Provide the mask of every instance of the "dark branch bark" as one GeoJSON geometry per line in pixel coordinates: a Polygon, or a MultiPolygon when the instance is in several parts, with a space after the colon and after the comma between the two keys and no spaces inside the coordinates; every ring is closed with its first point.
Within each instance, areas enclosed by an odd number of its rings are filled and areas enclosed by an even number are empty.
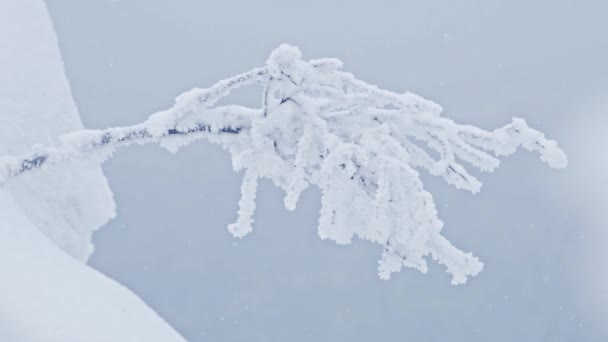
{"type": "Polygon", "coordinates": [[[66,144],[43,148],[35,152],[19,157],[7,157],[0,161],[0,166],[5,166],[5,171],[0,176],[0,184],[11,178],[16,177],[33,170],[58,163],[65,160],[74,158],[80,155],[106,148],[110,150],[135,143],[159,142],[165,138],[173,136],[182,136],[198,134],[239,134],[245,127],[223,127],[215,130],[208,124],[199,123],[189,127],[172,128],[159,135],[152,134],[149,129],[140,125],[129,127],[112,128],[102,131],[86,130],[75,132],[63,137],[69,137],[77,135],[90,135],[91,137],[74,146],[66,144]]]}

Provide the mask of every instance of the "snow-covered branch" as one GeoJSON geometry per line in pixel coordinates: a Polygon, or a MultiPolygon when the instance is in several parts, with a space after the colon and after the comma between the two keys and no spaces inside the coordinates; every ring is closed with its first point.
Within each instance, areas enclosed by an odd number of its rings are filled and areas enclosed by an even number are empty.
{"type": "Polygon", "coordinates": [[[482,263],[475,257],[456,248],[440,234],[442,227],[431,194],[424,190],[418,171],[422,169],[456,187],[477,193],[482,184],[462,165],[462,161],[485,171],[493,171],[499,164],[497,157],[511,154],[520,146],[539,153],[542,160],[555,168],[566,167],[567,157],[554,141],[546,139],[542,133],[530,128],[522,118],[491,132],[467,125],[461,125],[440,116],[441,106],[410,93],[397,94],[357,80],[352,74],[341,71],[342,63],[336,59],[302,60],[300,50],[284,44],[272,53],[265,66],[220,82],[208,89],[194,89],[179,96],[172,108],[152,115],[148,120],[135,126],[74,132],[63,136],[56,146],[36,147],[30,154],[20,157],[8,156],[0,158],[0,184],[29,171],[74,157],[107,156],[116,148],[134,143],[157,142],[174,152],[182,146],[201,138],[220,144],[230,152],[235,170],[245,169],[238,221],[228,227],[236,237],[242,237],[252,230],[257,182],[258,178],[269,178],[286,192],[285,207],[291,210],[295,208],[300,194],[311,184],[322,190],[322,205],[318,230],[321,237],[345,245],[355,236],[381,244],[384,248],[379,268],[380,276],[385,279],[405,265],[427,272],[426,257],[430,256],[446,267],[453,277],[452,284],[460,284],[482,269],[482,263]],[[217,102],[238,87],[257,83],[262,86],[261,108],[248,108],[240,106],[216,106],[217,102]]]}

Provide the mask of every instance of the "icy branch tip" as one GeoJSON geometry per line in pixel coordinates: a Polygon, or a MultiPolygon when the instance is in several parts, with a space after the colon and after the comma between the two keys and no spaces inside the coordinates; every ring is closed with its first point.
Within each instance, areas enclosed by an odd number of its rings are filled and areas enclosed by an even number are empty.
{"type": "Polygon", "coordinates": [[[274,50],[273,50],[268,59],[266,65],[271,76],[276,78],[280,78],[281,74],[290,75],[294,74],[299,68],[303,61],[301,61],[302,53],[299,48],[288,44],[282,44],[274,50]]]}
{"type": "Polygon", "coordinates": [[[298,60],[302,59],[302,53],[299,48],[288,44],[282,44],[278,47],[272,51],[267,61],[267,65],[269,66],[288,67],[294,64],[298,60]]]}

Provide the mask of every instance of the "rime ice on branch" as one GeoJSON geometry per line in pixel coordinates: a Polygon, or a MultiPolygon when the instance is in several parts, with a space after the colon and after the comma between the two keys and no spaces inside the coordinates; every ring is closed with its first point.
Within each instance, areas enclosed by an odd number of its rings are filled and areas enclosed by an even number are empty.
{"type": "Polygon", "coordinates": [[[202,138],[221,145],[230,152],[235,170],[245,169],[238,220],[228,228],[238,238],[252,231],[257,182],[258,178],[268,178],[285,191],[285,207],[291,211],[295,208],[300,194],[311,184],[322,191],[322,203],[318,231],[321,238],[334,240],[340,244],[348,244],[354,236],[381,244],[384,248],[379,265],[379,277],[387,278],[405,266],[427,272],[426,256],[431,257],[446,266],[454,284],[461,284],[482,270],[482,263],[477,258],[454,247],[441,233],[443,223],[438,217],[433,198],[423,187],[418,171],[424,170],[454,186],[475,193],[480,190],[482,184],[464,168],[463,161],[484,171],[492,171],[500,165],[497,156],[513,154],[518,146],[538,152],[542,160],[555,168],[565,167],[568,160],[555,141],[546,139],[542,133],[528,127],[523,119],[513,119],[512,123],[493,131],[487,131],[468,125],[461,125],[440,116],[441,106],[410,93],[399,94],[377,88],[355,78],[352,74],[341,71],[342,63],[336,59],[303,60],[298,48],[283,44],[270,55],[265,66],[220,82],[207,89],[194,89],[179,96],[172,108],[152,115],[148,120],[135,126],[74,132],[63,136],[60,145],[36,148],[26,157],[0,157],[0,183],[39,167],[58,163],[66,159],[93,155],[103,158],[109,156],[115,148],[133,143],[157,142],[173,152],[193,141],[202,138]],[[217,101],[239,87],[258,83],[262,88],[261,108],[248,108],[240,106],[216,106],[217,101]]]}

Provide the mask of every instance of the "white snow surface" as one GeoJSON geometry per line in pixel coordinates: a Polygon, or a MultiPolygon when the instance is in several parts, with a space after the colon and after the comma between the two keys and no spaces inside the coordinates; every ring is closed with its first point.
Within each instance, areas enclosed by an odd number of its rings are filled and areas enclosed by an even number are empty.
{"type": "Polygon", "coordinates": [[[162,342],[185,341],[140,299],[124,287],[67,254],[60,249],[38,230],[6,191],[0,191],[0,207],[2,211],[2,220],[0,224],[0,269],[2,276],[0,283],[0,341],[15,342],[162,342]]]}
{"type": "MultiPolygon", "coordinates": [[[[32,145],[54,143],[60,135],[83,127],[66,78],[55,34],[46,8],[42,0],[0,0],[0,127],[0,154],[19,154],[31,149],[32,145]]],[[[8,184],[4,188],[36,227],[63,249],[79,260],[86,261],[93,250],[91,239],[92,232],[100,227],[115,215],[115,207],[111,191],[98,165],[87,161],[73,161],[58,167],[31,174],[8,184]]]]}
{"type": "Polygon", "coordinates": [[[475,193],[481,190],[481,183],[467,171],[463,162],[489,173],[499,166],[499,156],[513,154],[519,146],[537,152],[550,167],[561,168],[567,165],[567,157],[556,143],[528,126],[523,119],[514,118],[510,124],[492,131],[457,123],[441,116],[442,107],[413,93],[398,94],[368,84],[341,70],[342,62],[336,59],[303,60],[299,48],[284,44],[273,51],[264,66],[219,82],[207,89],[194,89],[178,96],[173,108],[153,114],[147,121],[134,126],[72,132],[63,136],[58,144],[40,147],[20,156],[0,157],[0,184],[46,165],[59,165],[76,157],[105,154],[109,156],[115,148],[135,143],[157,142],[173,152],[195,140],[203,138],[221,145],[230,152],[235,170],[245,170],[237,222],[227,227],[233,235],[240,238],[252,231],[258,178],[268,178],[285,191],[285,207],[293,211],[301,193],[310,185],[316,186],[323,192],[318,232],[321,239],[331,239],[340,244],[349,244],[353,236],[372,241],[385,247],[379,263],[379,276],[386,279],[406,265],[426,273],[428,257],[444,265],[452,277],[452,284],[461,284],[481,271],[482,265],[478,258],[455,247],[441,233],[443,224],[438,215],[432,195],[424,189],[419,174],[420,170],[442,178],[450,185],[475,193]],[[261,108],[250,108],[233,105],[217,105],[218,101],[237,88],[254,84],[262,86],[261,108]]]}
{"type": "MultiPolygon", "coordinates": [[[[181,337],[132,292],[84,264],[93,249],[91,242],[92,233],[113,217],[115,209],[111,192],[97,162],[82,159],[68,161],[61,165],[31,173],[7,183],[0,190],[0,341],[35,342],[184,341],[181,337]]],[[[83,128],[65,76],[56,38],[46,7],[42,0],[0,0],[0,154],[18,154],[31,149],[33,144],[55,144],[59,135],[83,128]]]]}

